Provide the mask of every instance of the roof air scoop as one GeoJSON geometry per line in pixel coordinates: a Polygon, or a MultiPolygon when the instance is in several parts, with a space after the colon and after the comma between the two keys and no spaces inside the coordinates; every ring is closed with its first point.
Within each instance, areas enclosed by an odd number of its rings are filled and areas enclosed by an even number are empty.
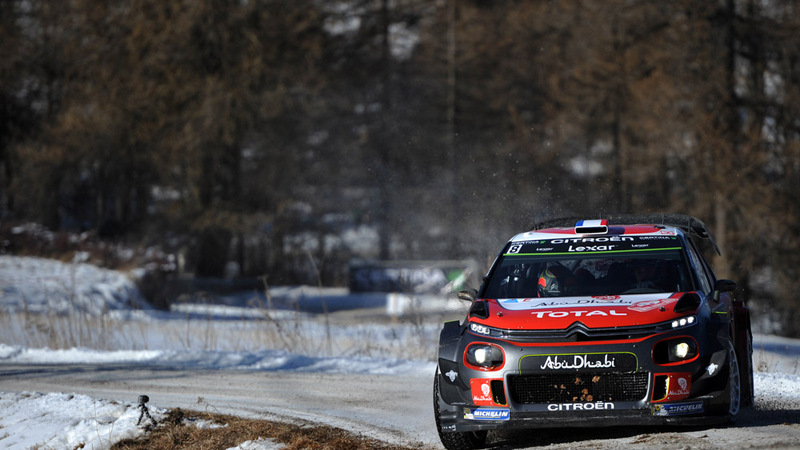
{"type": "Polygon", "coordinates": [[[575,233],[583,235],[599,235],[608,233],[608,229],[607,220],[581,220],[576,223],[575,228],[575,233]]]}

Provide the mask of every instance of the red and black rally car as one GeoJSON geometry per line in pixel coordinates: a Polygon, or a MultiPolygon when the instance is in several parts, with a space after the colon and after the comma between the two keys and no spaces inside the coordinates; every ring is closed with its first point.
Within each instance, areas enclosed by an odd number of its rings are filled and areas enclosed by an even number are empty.
{"type": "Polygon", "coordinates": [[[473,301],[466,320],[445,323],[440,335],[437,373],[434,382],[434,410],[438,432],[446,449],[476,448],[484,444],[488,430],[500,429],[663,424],[704,425],[734,420],[741,406],[749,405],[753,400],[752,341],[748,308],[732,296],[735,282],[716,278],[696,245],[702,238],[714,242],[705,224],[690,216],[661,214],[645,216],[622,216],[601,220],[557,220],[537,225],[533,230],[513,237],[494,262],[479,290],[462,291],[458,296],[473,301]]]}

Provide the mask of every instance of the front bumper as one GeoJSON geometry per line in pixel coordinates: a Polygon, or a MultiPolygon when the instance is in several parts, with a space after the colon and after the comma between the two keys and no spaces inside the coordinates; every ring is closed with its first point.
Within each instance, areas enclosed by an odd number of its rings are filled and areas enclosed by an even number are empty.
{"type": "Polygon", "coordinates": [[[573,427],[580,426],[599,427],[625,425],[686,425],[699,426],[723,423],[727,420],[725,401],[729,398],[728,385],[727,354],[723,342],[696,329],[691,335],[701,350],[697,357],[687,362],[676,364],[656,364],[653,360],[652,351],[656,343],[688,332],[661,334],[634,342],[599,342],[535,345],[508,342],[465,333],[453,349],[441,351],[439,361],[439,410],[442,432],[457,432],[502,429],[573,427]],[[465,364],[461,356],[471,343],[487,343],[502,347],[505,355],[505,364],[496,370],[478,370],[465,364]]]}
{"type": "MultiPolygon", "coordinates": [[[[654,411],[655,407],[648,407],[643,409],[629,408],[625,405],[614,405],[620,409],[575,413],[529,413],[512,411],[508,408],[468,407],[457,408],[454,410],[442,411],[440,416],[442,432],[459,432],[489,430],[504,430],[534,428],[604,427],[621,426],[706,426],[727,423],[727,417],[722,415],[693,415],[685,414],[670,416],[663,416],[654,411]],[[508,414],[503,419],[475,418],[476,411],[497,411],[496,415],[508,414]]],[[[668,407],[706,411],[710,408],[710,397],[683,402],[665,403],[660,408],[668,407]]]]}

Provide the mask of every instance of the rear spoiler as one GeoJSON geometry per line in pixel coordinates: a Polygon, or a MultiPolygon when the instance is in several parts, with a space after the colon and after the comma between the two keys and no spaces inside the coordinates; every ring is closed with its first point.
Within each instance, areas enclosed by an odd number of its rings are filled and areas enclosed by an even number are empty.
{"type": "MultiPolygon", "coordinates": [[[[642,224],[671,226],[682,230],[687,233],[700,238],[709,240],[717,253],[721,255],[720,249],[705,223],[695,217],[683,214],[667,213],[650,213],[648,214],[632,214],[610,215],[603,216],[607,221],[609,227],[616,225],[637,225],[642,224]]],[[[541,221],[536,223],[531,227],[531,231],[535,231],[547,228],[570,228],[575,227],[578,222],[587,218],[583,217],[566,217],[541,221]]]]}

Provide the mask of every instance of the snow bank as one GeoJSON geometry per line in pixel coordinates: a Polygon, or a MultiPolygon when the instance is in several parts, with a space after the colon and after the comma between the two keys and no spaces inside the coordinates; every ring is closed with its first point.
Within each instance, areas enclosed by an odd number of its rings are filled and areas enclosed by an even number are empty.
{"type": "MultiPolygon", "coordinates": [[[[145,432],[136,425],[140,412],[135,405],[96,400],[89,396],[59,393],[46,393],[22,392],[22,393],[0,393],[0,410],[2,414],[0,421],[0,446],[8,449],[59,448],[69,449],[82,447],[88,449],[104,449],[121,440],[136,437],[145,432]]],[[[150,410],[154,417],[163,415],[163,411],[150,410]]]]}
{"type": "Polygon", "coordinates": [[[114,310],[146,309],[150,307],[133,282],[125,275],[117,271],[108,270],[80,262],[68,263],[41,258],[29,257],[0,256],[0,291],[3,297],[0,307],[4,312],[17,312],[50,313],[63,314],[75,312],[98,315],[114,310]]]}
{"type": "MultiPolygon", "coordinates": [[[[33,448],[71,449],[80,448],[97,450],[110,448],[114,444],[125,439],[132,439],[145,434],[145,426],[151,424],[145,415],[140,422],[141,410],[138,404],[126,403],[95,399],[85,395],[53,393],[20,392],[22,393],[0,393],[0,410],[3,414],[0,418],[0,447],[10,450],[25,450],[33,448]]],[[[275,450],[285,447],[266,438],[255,441],[247,441],[234,448],[244,450],[275,450]]],[[[148,411],[155,421],[159,421],[166,417],[167,411],[148,404],[148,411]]],[[[204,427],[204,422],[196,423],[184,419],[184,424],[204,427]]]]}

